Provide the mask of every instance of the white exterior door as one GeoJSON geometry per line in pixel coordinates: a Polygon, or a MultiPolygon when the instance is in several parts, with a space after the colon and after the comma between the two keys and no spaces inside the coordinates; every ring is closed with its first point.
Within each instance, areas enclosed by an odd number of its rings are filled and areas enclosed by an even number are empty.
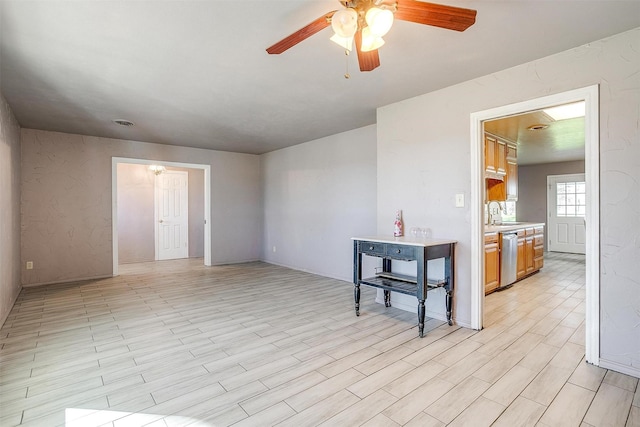
{"type": "Polygon", "coordinates": [[[180,171],[167,171],[155,177],[156,193],[155,205],[156,213],[156,260],[162,260],[188,258],[188,172],[180,171]]]}
{"type": "Polygon", "coordinates": [[[584,174],[576,174],[572,175],[556,175],[547,177],[548,191],[547,195],[548,217],[548,251],[586,254],[586,228],[585,217],[586,209],[586,187],[584,174]]]}

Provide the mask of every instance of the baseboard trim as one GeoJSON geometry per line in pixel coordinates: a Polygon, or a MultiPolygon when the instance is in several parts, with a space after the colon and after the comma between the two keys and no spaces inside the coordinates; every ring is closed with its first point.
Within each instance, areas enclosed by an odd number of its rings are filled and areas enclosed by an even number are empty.
{"type": "Polygon", "coordinates": [[[600,357],[599,363],[599,367],[635,377],[640,379],[640,369],[636,367],[621,364],[616,362],[604,360],[600,357]]]}
{"type": "Polygon", "coordinates": [[[0,319],[0,328],[2,328],[3,327],[17,300],[22,290],[22,286],[21,288],[16,294],[9,305],[7,310],[2,319],[0,319]]]}
{"type": "Polygon", "coordinates": [[[66,279],[54,281],[28,284],[23,284],[22,287],[25,288],[35,287],[48,285],[63,284],[81,282],[116,277],[110,274],[109,275],[91,276],[92,277],[74,278],[66,279]]]}

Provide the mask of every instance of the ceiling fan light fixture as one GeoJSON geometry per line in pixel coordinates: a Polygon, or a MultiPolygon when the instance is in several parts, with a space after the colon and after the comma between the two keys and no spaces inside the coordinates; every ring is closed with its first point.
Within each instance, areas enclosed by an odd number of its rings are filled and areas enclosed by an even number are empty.
{"type": "Polygon", "coordinates": [[[353,36],[349,37],[342,37],[337,34],[335,34],[329,39],[332,41],[348,51],[352,51],[354,38],[353,36]]]}
{"type": "Polygon", "coordinates": [[[372,33],[369,27],[365,27],[362,31],[362,41],[360,49],[363,52],[367,52],[371,51],[376,50],[385,44],[385,42],[381,37],[377,35],[372,33]]]}
{"type": "Polygon", "coordinates": [[[369,31],[379,37],[381,37],[387,34],[393,25],[394,16],[392,11],[387,9],[383,9],[376,7],[372,7],[365,13],[365,20],[368,25],[369,31]]]}
{"type": "Polygon", "coordinates": [[[358,27],[358,13],[352,8],[346,8],[348,9],[339,10],[334,13],[331,19],[332,28],[337,36],[345,38],[353,37],[358,27]]]}

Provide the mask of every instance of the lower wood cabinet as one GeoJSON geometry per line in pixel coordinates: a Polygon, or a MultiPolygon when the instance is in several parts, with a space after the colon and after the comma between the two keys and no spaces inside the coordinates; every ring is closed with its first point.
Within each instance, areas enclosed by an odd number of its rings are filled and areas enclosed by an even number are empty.
{"type": "Polygon", "coordinates": [[[500,258],[498,233],[493,232],[491,233],[485,233],[485,245],[484,249],[485,261],[485,294],[489,293],[495,290],[499,285],[500,258]]]}
{"type": "Polygon", "coordinates": [[[532,228],[527,228],[525,231],[525,264],[526,274],[531,274],[534,270],[534,235],[533,237],[534,229],[532,228]]]}
{"type": "Polygon", "coordinates": [[[544,264],[544,227],[540,226],[534,228],[534,272],[542,268],[544,264]]]}
{"type": "Polygon", "coordinates": [[[539,226],[535,227],[530,227],[518,231],[518,259],[517,278],[520,279],[537,271],[543,267],[544,245],[544,227],[539,226]]]}
{"type": "MultiPolygon", "coordinates": [[[[544,264],[544,226],[537,226],[535,227],[528,227],[517,230],[517,281],[540,270],[544,264]]],[[[494,291],[499,287],[500,281],[500,260],[499,233],[495,232],[486,232],[484,237],[485,241],[484,251],[485,259],[485,295],[494,291]]]]}
{"type": "Polygon", "coordinates": [[[518,280],[526,276],[526,260],[525,241],[524,230],[518,230],[517,251],[517,278],[518,280]]]}

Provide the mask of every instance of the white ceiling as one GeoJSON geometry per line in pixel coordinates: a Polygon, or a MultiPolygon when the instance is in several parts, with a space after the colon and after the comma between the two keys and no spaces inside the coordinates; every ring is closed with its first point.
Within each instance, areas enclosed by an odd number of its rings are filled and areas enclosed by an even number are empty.
{"type": "Polygon", "coordinates": [[[279,56],[267,54],[264,49],[322,15],[341,6],[337,0],[286,1],[218,1],[0,0],[0,87],[22,127],[247,153],[262,153],[375,123],[376,108],[575,47],[640,26],[640,1],[499,0],[483,1],[448,0],[441,3],[478,10],[476,24],[463,33],[406,22],[396,22],[380,51],[381,66],[370,73],[359,73],[355,54],[345,58],[344,51],[328,40],[332,33],[329,27],[279,56]],[[133,120],[136,126],[127,128],[111,123],[113,119],[133,120]],[[352,78],[343,78],[347,64],[352,78]]]}
{"type": "Polygon", "coordinates": [[[484,130],[490,133],[504,138],[517,144],[517,152],[518,164],[522,166],[540,164],[581,160],[585,160],[585,118],[581,117],[556,121],[541,110],[484,122],[484,130]],[[543,128],[532,130],[531,126],[539,127],[541,124],[543,128]]]}

